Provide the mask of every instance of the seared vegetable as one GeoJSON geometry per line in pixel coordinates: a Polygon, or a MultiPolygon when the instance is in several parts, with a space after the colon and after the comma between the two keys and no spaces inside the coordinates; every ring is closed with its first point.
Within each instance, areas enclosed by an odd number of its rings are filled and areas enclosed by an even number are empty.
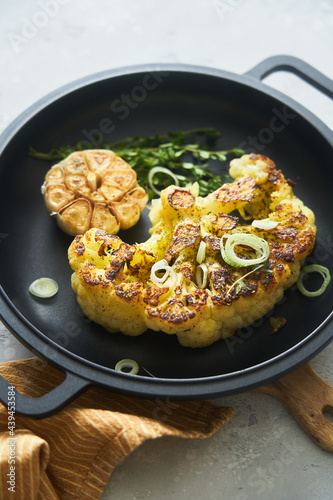
{"type": "Polygon", "coordinates": [[[268,157],[252,154],[231,161],[230,172],[235,181],[224,185],[204,198],[199,196],[197,184],[189,188],[171,186],[162,191],[161,198],[153,201],[150,216],[152,226],[150,239],[142,244],[129,245],[102,230],[92,229],[82,236],[77,236],[69,248],[69,260],[73,270],[72,285],[83,312],[90,318],[112,332],[120,331],[128,335],[141,335],[147,328],[177,335],[181,345],[195,347],[208,346],[219,339],[229,337],[239,328],[246,327],[264,315],[282,298],[284,291],[297,281],[302,263],[313,248],[316,232],[313,213],[293,193],[292,187],[268,157]],[[230,246],[225,247],[231,234],[230,246]],[[257,220],[265,220],[263,224],[258,225],[257,220]],[[276,223],[269,225],[267,219],[276,223]]]}
{"type": "Polygon", "coordinates": [[[271,328],[271,334],[274,334],[278,332],[286,323],[286,318],[282,317],[272,317],[272,315],[269,319],[270,324],[271,328]]]}
{"type": "Polygon", "coordinates": [[[59,227],[72,236],[82,234],[92,227],[103,229],[111,234],[116,234],[121,229],[127,229],[136,224],[148,201],[148,196],[143,188],[138,185],[135,171],[123,160],[113,152],[109,150],[86,150],[70,154],[66,159],[55,165],[48,172],[41,190],[49,213],[56,216],[59,227]]]}

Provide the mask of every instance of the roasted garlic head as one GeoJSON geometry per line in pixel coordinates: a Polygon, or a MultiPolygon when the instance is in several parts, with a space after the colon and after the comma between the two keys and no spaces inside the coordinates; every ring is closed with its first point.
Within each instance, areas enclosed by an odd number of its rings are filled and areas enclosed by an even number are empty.
{"type": "Polygon", "coordinates": [[[138,185],[136,173],[126,162],[110,150],[85,150],[72,153],[68,157],[52,167],[47,173],[41,189],[48,212],[56,217],[58,224],[63,231],[72,236],[83,234],[89,229],[93,227],[105,230],[108,234],[117,234],[120,229],[125,230],[136,224],[148,201],[148,196],[145,190],[138,185]]]}

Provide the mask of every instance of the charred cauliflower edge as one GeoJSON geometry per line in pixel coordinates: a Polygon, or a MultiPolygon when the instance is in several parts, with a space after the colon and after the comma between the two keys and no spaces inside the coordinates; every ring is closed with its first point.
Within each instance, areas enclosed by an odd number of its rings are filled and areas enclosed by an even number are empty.
{"type": "MultiPolygon", "coordinates": [[[[100,229],[91,229],[84,235],[77,236],[69,247],[69,261],[73,270],[72,285],[83,312],[91,319],[111,332],[121,332],[135,337],[148,329],[176,335],[183,346],[196,347],[208,346],[219,339],[229,337],[239,328],[246,327],[267,313],[282,298],[284,291],[297,281],[302,263],[313,248],[316,232],[314,213],[293,195],[292,183],[286,180],[270,159],[262,155],[250,154],[230,162],[230,174],[234,179],[206,197],[199,197],[195,186],[187,189],[171,186],[163,191],[160,199],[153,201],[150,217],[152,223],[151,236],[145,243],[130,245],[100,229]],[[234,233],[253,234],[265,239],[269,246],[269,256],[264,269],[260,268],[248,274],[251,267],[232,267],[222,259],[220,244],[222,236],[234,233]],[[207,282],[205,288],[199,288],[196,279],[198,249],[201,241],[206,243],[204,262],[207,269],[207,282]],[[157,285],[151,279],[151,267],[164,258],[173,271],[165,282],[157,285]],[[267,218],[278,224],[270,230],[258,229],[251,224],[252,220],[267,218]],[[243,277],[242,287],[233,286],[243,277]],[[237,210],[241,217],[235,216],[237,210]]],[[[253,257],[253,249],[239,245],[237,252],[244,257],[253,257]]]]}

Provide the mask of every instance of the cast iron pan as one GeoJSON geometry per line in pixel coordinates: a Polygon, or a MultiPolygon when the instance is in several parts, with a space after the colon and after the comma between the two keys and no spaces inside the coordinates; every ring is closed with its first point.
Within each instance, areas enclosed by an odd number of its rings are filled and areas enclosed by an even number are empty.
{"type": "MultiPolygon", "coordinates": [[[[284,301],[275,307],[274,315],[287,317],[287,324],[279,334],[271,335],[267,317],[225,341],[220,341],[209,347],[195,350],[180,346],[175,336],[150,332],[138,337],[127,337],[121,334],[110,334],[83,316],[70,285],[71,270],[67,260],[67,249],[72,239],[64,234],[46,212],[40,190],[49,163],[36,160],[28,155],[29,146],[47,152],[54,143],[73,143],[79,140],[87,140],[87,147],[98,146],[99,138],[111,142],[132,135],[143,136],[202,127],[215,127],[223,132],[216,148],[228,148],[236,145],[271,157],[287,177],[297,182],[295,193],[317,214],[318,240],[311,260],[333,269],[333,247],[331,206],[333,178],[332,131],[307,110],[289,98],[260,82],[264,77],[277,70],[286,70],[295,73],[329,96],[333,98],[333,82],[301,60],[286,56],[278,56],[266,60],[244,75],[237,75],[218,70],[184,65],[149,65],[118,69],[90,76],[66,86],[42,99],[17,118],[0,137],[1,285],[0,315],[3,322],[28,349],[66,373],[66,380],[52,392],[38,399],[29,399],[17,393],[16,412],[35,417],[46,416],[59,409],[89,386],[96,385],[112,390],[149,398],[166,397],[177,399],[213,398],[252,389],[268,383],[295,369],[319,352],[333,337],[332,317],[333,289],[332,283],[323,295],[315,299],[306,298],[294,289],[289,290],[284,301]],[[29,284],[40,276],[55,278],[61,290],[52,299],[42,300],[31,296],[28,291],[29,284]],[[141,368],[138,376],[118,373],[113,369],[117,361],[123,358],[133,358],[155,377],[150,376],[141,368]],[[98,132],[92,145],[92,131],[98,132]]],[[[147,239],[149,223],[145,214],[137,227],[119,236],[130,242],[147,239]]],[[[0,398],[4,403],[7,398],[7,381],[0,379],[0,398]]]]}

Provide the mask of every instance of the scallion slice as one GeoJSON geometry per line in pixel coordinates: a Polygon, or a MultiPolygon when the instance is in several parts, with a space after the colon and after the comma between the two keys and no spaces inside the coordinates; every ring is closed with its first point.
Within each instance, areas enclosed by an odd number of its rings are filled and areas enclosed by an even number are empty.
{"type": "Polygon", "coordinates": [[[161,191],[157,189],[154,183],[154,176],[159,173],[162,173],[171,177],[175,185],[179,186],[179,182],[177,178],[174,173],[170,170],[164,167],[154,167],[149,171],[148,178],[148,182],[150,187],[157,195],[161,195],[161,191]]]}
{"type": "Polygon", "coordinates": [[[164,259],[162,259],[154,264],[151,269],[151,273],[150,278],[153,283],[158,286],[163,286],[163,285],[170,276],[174,281],[176,278],[176,274],[172,267],[168,265],[168,262],[164,259]],[[164,274],[160,277],[156,276],[156,272],[164,270],[164,274]]]}
{"type": "Polygon", "coordinates": [[[58,291],[58,285],[56,281],[50,278],[44,278],[39,278],[34,281],[29,287],[29,292],[34,295],[40,298],[49,298],[55,295],[58,291]]]}
{"type": "Polygon", "coordinates": [[[203,289],[206,288],[208,279],[208,270],[206,264],[201,264],[197,267],[196,274],[196,279],[197,285],[199,289],[203,289]]]}
{"type": "Polygon", "coordinates": [[[234,267],[240,267],[254,265],[262,263],[268,259],[270,251],[267,241],[252,234],[238,233],[234,233],[223,237],[222,237],[220,241],[221,253],[223,258],[226,263],[234,267]],[[238,256],[235,252],[235,247],[238,245],[245,245],[251,247],[256,253],[256,257],[247,259],[238,256]],[[224,244],[224,238],[226,238],[226,242],[224,244]]]}
{"type": "Polygon", "coordinates": [[[273,229],[278,225],[278,221],[274,221],[268,218],[264,219],[258,220],[253,220],[252,225],[253,226],[259,229],[267,230],[272,229],[273,229]]]}
{"type": "Polygon", "coordinates": [[[116,364],[115,369],[117,371],[125,373],[134,375],[138,373],[139,371],[139,366],[138,364],[135,360],[131,359],[122,359],[116,364]]]}
{"type": "Polygon", "coordinates": [[[314,265],[309,265],[302,268],[298,279],[297,284],[299,291],[304,295],[308,297],[316,297],[322,294],[326,289],[330,281],[330,274],[329,270],[325,267],[317,264],[312,264],[314,265]],[[317,272],[321,274],[324,280],[321,286],[318,290],[314,291],[309,291],[304,287],[303,280],[304,276],[313,272],[317,272]]]}
{"type": "Polygon", "coordinates": [[[196,261],[197,259],[198,264],[200,264],[205,260],[206,248],[206,243],[203,241],[201,241],[199,247],[197,254],[196,261]]]}

